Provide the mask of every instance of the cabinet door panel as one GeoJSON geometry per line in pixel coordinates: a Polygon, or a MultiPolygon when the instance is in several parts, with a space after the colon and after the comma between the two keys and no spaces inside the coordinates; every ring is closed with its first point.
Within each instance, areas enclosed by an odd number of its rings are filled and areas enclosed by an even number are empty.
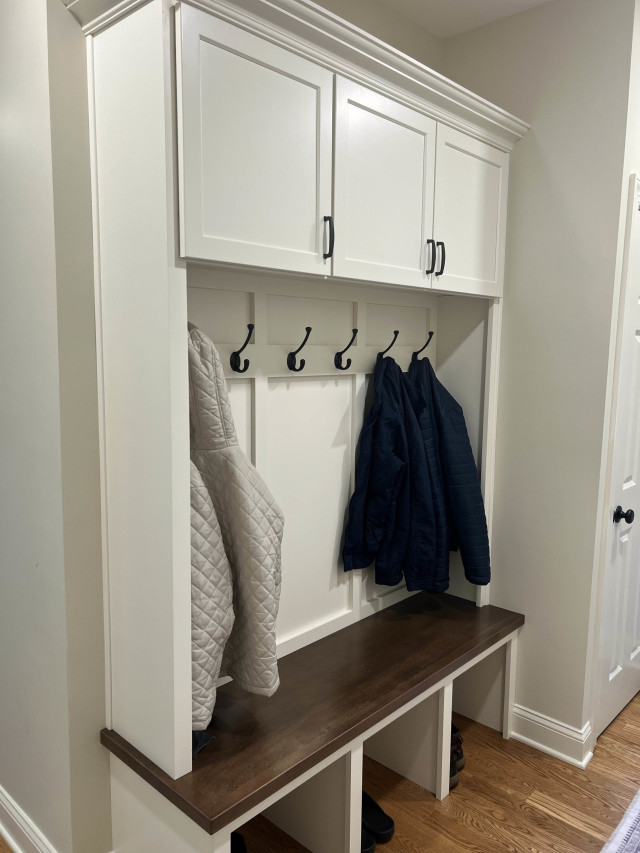
{"type": "Polygon", "coordinates": [[[331,194],[332,74],[306,60],[189,6],[180,8],[180,45],[178,64],[180,70],[181,230],[183,256],[309,272],[329,272],[329,263],[323,260],[323,215],[330,214],[331,194]]]}
{"type": "Polygon", "coordinates": [[[354,83],[336,78],[336,136],[334,201],[336,236],[333,271],[335,275],[392,283],[427,286],[425,243],[431,232],[436,122],[427,117],[354,83]]]}
{"type": "Polygon", "coordinates": [[[433,277],[433,287],[463,293],[493,296],[502,296],[508,177],[508,155],[447,126],[438,125],[434,219],[434,238],[445,243],[446,257],[444,275],[433,277]]]}

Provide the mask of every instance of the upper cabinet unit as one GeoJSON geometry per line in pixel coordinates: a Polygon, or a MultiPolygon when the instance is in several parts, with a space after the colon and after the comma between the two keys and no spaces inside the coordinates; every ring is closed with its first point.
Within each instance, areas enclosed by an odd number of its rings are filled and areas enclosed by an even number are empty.
{"type": "Polygon", "coordinates": [[[331,171],[333,74],[326,70],[272,43],[184,4],[179,9],[178,47],[179,135],[181,150],[180,199],[181,253],[184,257],[305,272],[331,272],[323,256],[324,215],[331,215],[331,171]]]}
{"type": "MultiPolygon", "coordinates": [[[[294,39],[279,45],[276,31],[262,28],[259,34],[183,3],[178,6],[177,37],[179,180],[181,255],[189,259],[260,267],[395,285],[431,287],[442,291],[490,297],[502,296],[510,144],[474,126],[425,99],[429,93],[437,100],[434,84],[421,100],[395,86],[376,91],[376,80],[366,76],[367,86],[348,78],[349,66],[294,39]]],[[[493,108],[497,118],[508,124],[516,121],[493,108]]],[[[440,77],[436,86],[455,87],[440,77]]],[[[475,97],[460,88],[465,100],[475,97]]],[[[354,68],[354,79],[363,76],[354,68]]]]}

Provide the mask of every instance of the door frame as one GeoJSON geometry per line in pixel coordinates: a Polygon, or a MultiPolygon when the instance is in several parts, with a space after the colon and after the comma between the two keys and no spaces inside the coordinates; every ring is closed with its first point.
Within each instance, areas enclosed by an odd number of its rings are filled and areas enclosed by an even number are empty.
{"type": "Polygon", "coordinates": [[[587,669],[582,718],[587,720],[590,730],[586,748],[592,752],[601,731],[597,733],[600,704],[599,676],[599,654],[602,624],[603,589],[608,555],[607,544],[611,520],[610,503],[614,455],[614,443],[620,374],[620,361],[622,349],[626,301],[626,290],[632,230],[633,207],[640,192],[640,174],[632,172],[623,191],[620,213],[618,248],[616,260],[614,294],[611,316],[611,324],[600,477],[592,585],[587,653],[587,669]]]}

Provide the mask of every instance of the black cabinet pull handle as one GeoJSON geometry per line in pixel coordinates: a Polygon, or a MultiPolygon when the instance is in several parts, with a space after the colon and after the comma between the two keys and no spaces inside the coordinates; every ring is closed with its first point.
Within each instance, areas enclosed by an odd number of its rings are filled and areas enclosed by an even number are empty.
{"type": "Polygon", "coordinates": [[[435,239],[429,238],[427,241],[427,253],[431,260],[431,266],[425,270],[426,275],[430,275],[434,273],[436,262],[436,258],[437,252],[435,239]]]}
{"type": "Polygon", "coordinates": [[[446,260],[446,254],[445,245],[443,241],[438,241],[436,244],[437,247],[441,247],[441,262],[439,270],[435,273],[436,277],[440,276],[444,273],[446,260]]]}
{"type": "Polygon", "coordinates": [[[324,223],[329,222],[329,241],[328,252],[322,254],[325,260],[331,258],[333,255],[334,250],[335,234],[334,224],[332,216],[324,216],[324,223]]]}
{"type": "Polygon", "coordinates": [[[621,506],[617,506],[617,507],[614,513],[613,519],[615,523],[619,523],[623,518],[627,524],[631,524],[634,520],[635,516],[634,510],[630,509],[625,512],[621,506]]]}

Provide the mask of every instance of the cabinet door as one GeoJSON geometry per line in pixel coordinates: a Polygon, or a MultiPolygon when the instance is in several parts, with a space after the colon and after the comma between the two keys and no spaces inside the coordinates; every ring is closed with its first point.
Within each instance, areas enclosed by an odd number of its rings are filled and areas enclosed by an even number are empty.
{"type": "Polygon", "coordinates": [[[449,127],[439,124],[437,138],[435,199],[434,212],[434,238],[444,245],[444,273],[437,275],[443,265],[443,245],[438,245],[438,256],[432,287],[449,291],[486,296],[501,296],[503,287],[504,255],[509,158],[507,154],[449,127]]]}
{"type": "Polygon", "coordinates": [[[436,123],[432,119],[356,84],[338,77],[336,81],[336,116],[334,201],[335,221],[335,246],[333,269],[335,275],[396,284],[430,286],[425,271],[429,262],[426,241],[431,236],[432,222],[436,123]]]}
{"type": "Polygon", "coordinates": [[[279,47],[190,6],[181,5],[178,20],[178,116],[180,163],[180,218],[181,256],[307,272],[330,272],[330,262],[323,260],[324,226],[323,216],[331,213],[331,174],[333,74],[279,47]]]}

